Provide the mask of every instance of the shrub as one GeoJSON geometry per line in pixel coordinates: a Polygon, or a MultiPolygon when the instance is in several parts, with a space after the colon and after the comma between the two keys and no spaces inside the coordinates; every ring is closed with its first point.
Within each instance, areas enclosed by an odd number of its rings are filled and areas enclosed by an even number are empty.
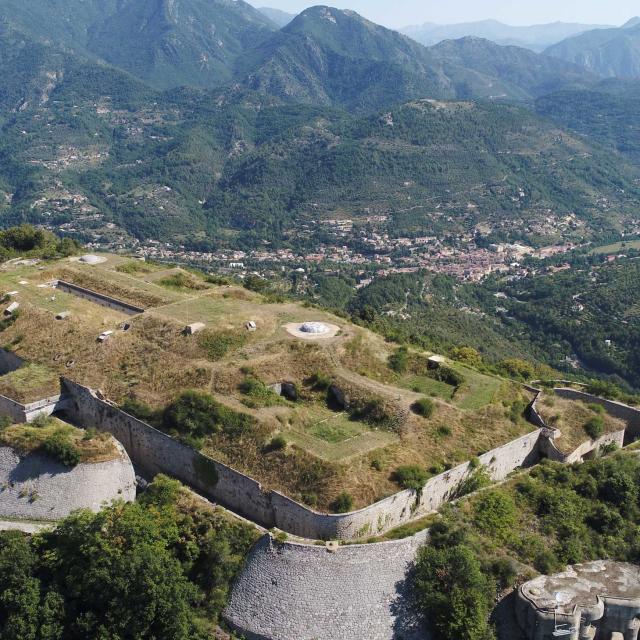
{"type": "Polygon", "coordinates": [[[200,391],[190,390],[184,392],[164,410],[162,421],[163,427],[169,431],[175,430],[179,433],[196,438],[202,438],[212,434],[221,432],[231,435],[238,435],[246,432],[251,429],[253,422],[250,416],[236,412],[220,404],[210,395],[200,391]]]}
{"type": "Polygon", "coordinates": [[[39,428],[46,428],[51,422],[51,418],[44,414],[40,414],[31,422],[31,426],[39,428]]]}
{"type": "Polygon", "coordinates": [[[471,347],[457,347],[452,352],[452,357],[456,360],[476,368],[482,366],[482,356],[477,350],[471,347]]]}
{"type": "Polygon", "coordinates": [[[529,380],[535,376],[535,369],[534,365],[526,361],[513,358],[515,359],[507,359],[500,362],[498,368],[501,372],[509,377],[521,380],[529,380]]]}
{"type": "Polygon", "coordinates": [[[69,467],[75,467],[80,463],[81,457],[80,451],[70,439],[60,432],[56,432],[45,439],[42,445],[42,449],[44,453],[60,462],[62,464],[69,467]]]}
{"type": "Polygon", "coordinates": [[[415,413],[427,419],[432,417],[435,411],[436,406],[434,402],[430,398],[422,398],[413,404],[412,408],[415,413]]]}
{"type": "Polygon", "coordinates": [[[513,585],[518,575],[518,572],[512,560],[506,557],[501,557],[493,560],[490,565],[490,570],[492,574],[496,579],[501,589],[507,589],[513,585]]]}
{"type": "Polygon", "coordinates": [[[458,371],[450,367],[445,366],[441,366],[430,371],[430,377],[455,387],[459,387],[465,383],[465,377],[458,371]]]}
{"type": "Polygon", "coordinates": [[[268,452],[281,451],[285,450],[288,444],[287,439],[282,435],[276,435],[270,441],[266,448],[268,452]]]}
{"type": "Polygon", "coordinates": [[[332,380],[330,376],[321,372],[315,372],[309,379],[309,383],[314,390],[319,391],[324,391],[328,390],[332,383],[332,380]]]}
{"type": "Polygon", "coordinates": [[[411,489],[419,491],[423,488],[428,478],[428,473],[423,469],[415,465],[407,465],[396,468],[392,478],[404,489],[411,489]]]}
{"type": "Polygon", "coordinates": [[[510,495],[502,491],[493,491],[480,496],[473,506],[474,512],[473,520],[477,527],[484,533],[500,541],[506,541],[513,530],[517,522],[517,512],[515,503],[510,495]]]}
{"type": "Polygon", "coordinates": [[[157,427],[161,419],[160,413],[145,403],[133,397],[127,397],[121,405],[121,409],[125,412],[145,422],[157,427]]]}
{"type": "Polygon", "coordinates": [[[187,273],[180,271],[159,281],[159,284],[166,287],[171,288],[194,290],[201,290],[205,288],[205,285],[187,273]]]}
{"type": "Polygon", "coordinates": [[[460,482],[455,493],[455,497],[458,498],[475,492],[489,485],[491,481],[488,471],[485,467],[481,466],[476,468],[460,482]]]}
{"type": "Polygon", "coordinates": [[[605,407],[597,403],[590,403],[587,405],[590,410],[598,414],[603,415],[606,413],[605,407]]]}
{"type": "Polygon", "coordinates": [[[409,353],[407,347],[399,347],[388,359],[388,364],[391,369],[397,373],[402,374],[406,372],[408,368],[409,360],[409,353]]]}
{"type": "Polygon", "coordinates": [[[244,381],[240,385],[240,391],[251,400],[250,406],[258,406],[265,407],[277,405],[281,402],[280,396],[268,387],[263,381],[256,377],[250,375],[246,377],[244,381]]]}
{"type": "Polygon", "coordinates": [[[601,415],[597,415],[588,420],[584,425],[584,429],[591,439],[595,440],[601,436],[604,432],[604,420],[601,415]]]}
{"type": "Polygon", "coordinates": [[[436,637],[440,640],[488,640],[494,637],[489,625],[489,613],[493,595],[487,576],[483,573],[480,563],[472,549],[465,545],[461,544],[446,548],[423,547],[418,554],[415,575],[416,604],[430,622],[436,637]]]}
{"type": "Polygon", "coordinates": [[[353,497],[348,492],[343,492],[332,502],[331,507],[332,511],[336,513],[346,513],[351,511],[353,507],[353,497]]]}
{"type": "Polygon", "coordinates": [[[449,426],[445,425],[439,425],[436,430],[437,435],[441,436],[442,437],[448,437],[452,435],[452,430],[449,426]]]}

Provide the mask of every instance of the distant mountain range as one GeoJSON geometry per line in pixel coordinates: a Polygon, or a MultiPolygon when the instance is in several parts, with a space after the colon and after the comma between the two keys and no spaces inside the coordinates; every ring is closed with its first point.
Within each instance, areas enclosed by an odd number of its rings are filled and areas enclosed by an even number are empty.
{"type": "Polygon", "coordinates": [[[363,109],[373,109],[420,97],[444,99],[486,98],[525,101],[561,87],[585,86],[594,80],[587,72],[574,65],[538,55],[526,49],[499,46],[482,39],[464,39],[427,48],[396,32],[370,22],[354,12],[314,6],[297,16],[293,21],[244,56],[238,69],[247,88],[274,96],[284,101],[338,106],[363,109]]]}
{"type": "Polygon", "coordinates": [[[186,85],[207,88],[238,86],[266,94],[282,101],[372,110],[418,98],[457,99],[482,98],[524,101],[535,99],[542,93],[561,87],[582,88],[592,80],[589,74],[565,62],[540,56],[525,49],[500,47],[486,40],[466,39],[429,49],[401,34],[365,20],[355,12],[320,6],[307,9],[279,30],[277,24],[291,17],[261,12],[241,0],[121,0],[32,0],[27,5],[21,0],[5,0],[0,6],[0,24],[58,51],[109,64],[127,72],[155,89],[168,89],[186,85]]]}
{"type": "Polygon", "coordinates": [[[567,38],[589,31],[601,28],[610,28],[610,26],[580,24],[559,22],[548,24],[528,26],[511,26],[495,20],[447,25],[428,23],[422,25],[405,27],[401,32],[426,46],[431,46],[446,40],[472,36],[487,39],[497,44],[523,47],[539,52],[567,38]]]}
{"type": "Polygon", "coordinates": [[[296,14],[291,14],[278,9],[266,7],[262,7],[258,10],[280,28],[285,26],[291,22],[295,18],[296,14]]]}
{"type": "Polygon", "coordinates": [[[54,45],[94,59],[99,59],[125,70],[156,88],[167,88],[180,85],[209,87],[231,79],[233,66],[238,56],[270,35],[277,27],[271,20],[243,0],[187,0],[178,3],[170,0],[50,0],[4,0],[0,5],[0,22],[41,42],[54,45]]]}
{"type": "Polygon", "coordinates": [[[545,51],[547,55],[577,64],[590,71],[606,77],[631,78],[640,78],[640,17],[631,20],[622,27],[602,30],[594,30],[565,40],[549,48],[545,51]]]}

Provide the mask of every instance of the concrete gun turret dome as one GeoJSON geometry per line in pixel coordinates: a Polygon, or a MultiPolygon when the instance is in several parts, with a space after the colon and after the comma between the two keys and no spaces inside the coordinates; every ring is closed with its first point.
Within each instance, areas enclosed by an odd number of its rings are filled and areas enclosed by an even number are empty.
{"type": "Polygon", "coordinates": [[[301,325],[300,329],[303,333],[316,334],[324,334],[328,332],[329,328],[324,323],[318,322],[306,322],[301,325]]]}
{"type": "Polygon", "coordinates": [[[106,258],[99,256],[91,254],[87,254],[80,257],[79,261],[82,263],[92,265],[100,264],[106,262],[106,258]]]}

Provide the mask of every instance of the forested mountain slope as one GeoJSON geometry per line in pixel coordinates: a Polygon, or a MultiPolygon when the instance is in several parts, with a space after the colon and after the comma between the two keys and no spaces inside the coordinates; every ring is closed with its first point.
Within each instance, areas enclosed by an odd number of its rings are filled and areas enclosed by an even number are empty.
{"type": "Polygon", "coordinates": [[[568,39],[549,48],[544,52],[548,55],[578,64],[588,70],[603,76],[613,76],[623,78],[640,78],[640,25],[633,20],[618,29],[607,29],[591,31],[581,35],[568,39]]]}
{"type": "Polygon", "coordinates": [[[429,50],[398,33],[373,24],[352,11],[341,11],[327,7],[314,7],[297,16],[293,21],[244,57],[238,73],[246,73],[245,86],[291,102],[333,105],[363,110],[390,105],[416,98],[458,99],[479,98],[498,98],[510,100],[527,100],[557,86],[588,85],[594,78],[574,65],[541,56],[524,49],[500,47],[486,40],[471,39],[445,43],[429,50]]]}
{"type": "Polygon", "coordinates": [[[242,0],[122,0],[31,0],[26,3],[21,0],[6,0],[0,7],[0,20],[36,40],[94,58],[99,58],[132,74],[157,88],[173,87],[187,84],[197,86],[217,86],[230,79],[236,58],[247,49],[254,46],[277,28],[267,17],[242,0]]]}

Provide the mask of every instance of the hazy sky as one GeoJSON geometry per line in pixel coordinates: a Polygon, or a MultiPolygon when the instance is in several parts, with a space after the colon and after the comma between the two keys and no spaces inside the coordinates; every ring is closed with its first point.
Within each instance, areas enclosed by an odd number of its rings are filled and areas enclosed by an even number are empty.
{"type": "Polygon", "coordinates": [[[333,2],[294,0],[248,0],[255,6],[268,6],[294,13],[314,4],[325,4],[341,8],[349,8],[378,23],[394,28],[426,22],[451,23],[472,21],[494,18],[510,24],[535,24],[559,21],[598,24],[621,24],[640,13],[640,3],[636,0],[451,0],[445,2],[439,0],[337,0],[333,2]]]}

